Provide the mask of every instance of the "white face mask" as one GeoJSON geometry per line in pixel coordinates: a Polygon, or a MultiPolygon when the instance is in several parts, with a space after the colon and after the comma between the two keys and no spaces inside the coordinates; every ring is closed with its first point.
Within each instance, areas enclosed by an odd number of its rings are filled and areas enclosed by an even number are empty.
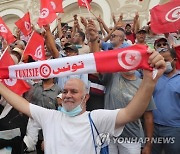
{"type": "Polygon", "coordinates": [[[166,62],[166,68],[165,73],[167,74],[171,72],[172,72],[173,68],[171,64],[171,62],[166,62]]]}

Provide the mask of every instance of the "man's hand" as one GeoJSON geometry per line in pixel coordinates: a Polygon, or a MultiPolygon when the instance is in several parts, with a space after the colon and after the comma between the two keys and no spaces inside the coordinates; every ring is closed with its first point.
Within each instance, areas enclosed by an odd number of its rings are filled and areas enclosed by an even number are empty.
{"type": "Polygon", "coordinates": [[[164,59],[157,51],[153,50],[148,50],[148,53],[151,54],[149,58],[148,62],[150,65],[152,67],[158,70],[158,72],[154,80],[152,77],[152,71],[144,70],[144,79],[148,81],[146,82],[152,82],[156,83],[159,78],[164,72],[166,67],[164,59]]]}
{"type": "Polygon", "coordinates": [[[151,154],[151,146],[147,145],[146,144],[144,148],[143,148],[141,153],[144,154],[151,154]]]}
{"type": "Polygon", "coordinates": [[[100,16],[96,18],[99,23],[102,23],[103,21],[100,15],[98,15],[100,16]]]}
{"type": "Polygon", "coordinates": [[[85,26],[83,27],[87,27],[87,23],[88,24],[86,19],[84,17],[80,17],[81,23],[85,26]]]}
{"type": "Polygon", "coordinates": [[[135,14],[134,21],[137,21],[139,18],[139,13],[137,11],[135,14]]]}
{"type": "Polygon", "coordinates": [[[93,42],[97,40],[98,38],[98,33],[96,32],[98,32],[95,24],[93,20],[88,20],[88,23],[86,31],[88,35],[90,43],[91,42],[93,42]]]}

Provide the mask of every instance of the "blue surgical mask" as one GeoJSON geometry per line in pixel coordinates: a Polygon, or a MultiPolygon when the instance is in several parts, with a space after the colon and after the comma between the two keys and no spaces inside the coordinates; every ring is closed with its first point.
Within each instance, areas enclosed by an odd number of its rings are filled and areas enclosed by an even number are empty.
{"type": "Polygon", "coordinates": [[[170,73],[173,69],[171,63],[172,62],[166,62],[166,68],[165,72],[166,74],[170,73]]]}
{"type": "Polygon", "coordinates": [[[60,111],[71,117],[77,116],[77,115],[81,113],[82,109],[81,105],[85,97],[84,95],[84,97],[79,105],[70,111],[68,111],[63,107],[59,106],[58,109],[58,111],[60,111]]]}

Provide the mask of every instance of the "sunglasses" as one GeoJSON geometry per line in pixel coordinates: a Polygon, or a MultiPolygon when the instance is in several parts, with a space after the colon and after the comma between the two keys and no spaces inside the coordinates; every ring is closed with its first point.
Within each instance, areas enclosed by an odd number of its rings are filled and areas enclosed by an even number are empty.
{"type": "Polygon", "coordinates": [[[166,46],[168,44],[165,42],[163,43],[159,43],[158,42],[157,47],[166,46]]]}

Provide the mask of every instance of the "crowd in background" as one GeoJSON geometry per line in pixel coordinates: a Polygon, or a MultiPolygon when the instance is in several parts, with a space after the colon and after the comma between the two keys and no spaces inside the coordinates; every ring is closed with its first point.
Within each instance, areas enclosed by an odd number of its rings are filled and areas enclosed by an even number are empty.
{"type": "MultiPolygon", "coordinates": [[[[176,52],[174,48],[180,45],[180,29],[173,33],[159,34],[152,33],[150,21],[145,27],[140,27],[138,12],[131,23],[125,23],[123,20],[123,14],[120,14],[118,21],[113,14],[112,17],[115,26],[109,28],[101,17],[96,17],[97,26],[92,19],[88,19],[74,15],[74,22],[72,27],[66,23],[62,23],[60,18],[57,19],[57,29],[51,30],[49,25],[45,25],[43,28],[36,30],[39,34],[43,36],[45,40],[45,54],[47,60],[54,59],[61,59],[65,57],[74,56],[96,52],[109,52],[121,48],[125,48],[137,44],[142,45],[146,45],[160,53],[166,62],[167,68],[164,74],[159,80],[154,91],[152,98],[146,110],[141,118],[136,121],[126,124],[120,138],[149,138],[146,143],[134,142],[136,143],[110,143],[109,148],[109,152],[113,154],[141,154],[161,154],[162,150],[168,154],[178,154],[180,150],[179,144],[180,140],[180,111],[180,75],[176,63],[177,59],[176,52]],[[152,137],[156,138],[161,137],[175,137],[174,143],[159,143],[151,142],[152,137]]],[[[60,110],[64,85],[69,78],[79,78],[83,80],[89,89],[90,97],[86,105],[87,110],[90,111],[97,109],[108,109],[110,110],[122,108],[128,105],[138,89],[143,77],[142,70],[133,70],[133,71],[104,74],[87,74],[73,75],[65,77],[54,78],[38,80],[31,80],[27,81],[32,88],[22,96],[32,103],[49,109],[60,110]]],[[[32,152],[39,154],[44,153],[43,145],[44,141],[42,130],[36,121],[20,113],[11,106],[1,96],[0,109],[0,131],[11,130],[16,134],[12,139],[8,139],[0,138],[0,149],[11,146],[13,154],[32,152]]],[[[16,38],[15,42],[8,46],[6,42],[2,37],[1,40],[1,55],[7,47],[11,56],[16,64],[25,63],[30,63],[35,61],[31,56],[23,57],[23,51],[30,37],[25,37],[17,28],[16,38]]]]}

